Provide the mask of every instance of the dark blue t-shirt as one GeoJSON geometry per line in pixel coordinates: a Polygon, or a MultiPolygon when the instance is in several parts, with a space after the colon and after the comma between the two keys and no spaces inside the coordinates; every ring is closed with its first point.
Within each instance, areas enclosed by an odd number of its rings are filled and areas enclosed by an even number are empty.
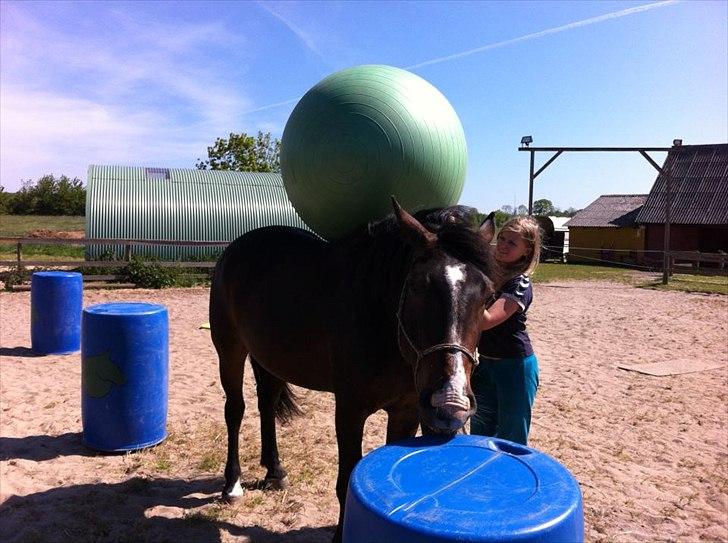
{"type": "Polygon", "coordinates": [[[529,276],[521,275],[513,278],[504,284],[500,291],[496,293],[496,299],[503,297],[514,300],[519,305],[519,310],[501,324],[482,332],[478,347],[479,354],[491,358],[522,358],[532,355],[533,351],[526,327],[526,313],[533,299],[533,292],[529,276]]]}

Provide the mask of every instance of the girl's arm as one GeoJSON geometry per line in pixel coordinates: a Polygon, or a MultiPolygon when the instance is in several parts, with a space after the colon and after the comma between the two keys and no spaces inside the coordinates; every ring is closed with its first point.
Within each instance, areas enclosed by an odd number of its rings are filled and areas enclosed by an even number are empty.
{"type": "Polygon", "coordinates": [[[481,321],[481,330],[486,330],[494,327],[505,321],[518,311],[520,307],[518,303],[512,299],[508,297],[501,296],[487,309],[483,311],[483,317],[481,321]]]}

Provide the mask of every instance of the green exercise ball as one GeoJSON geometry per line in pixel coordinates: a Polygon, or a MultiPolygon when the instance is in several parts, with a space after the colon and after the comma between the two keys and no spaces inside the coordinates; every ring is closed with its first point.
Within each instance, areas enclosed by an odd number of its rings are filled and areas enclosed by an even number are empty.
{"type": "Polygon", "coordinates": [[[395,196],[403,207],[411,212],[456,204],[462,192],[466,172],[467,152],[463,129],[457,114],[444,96],[432,85],[415,74],[398,68],[381,65],[364,65],[343,70],[329,76],[310,89],[296,105],[284,129],[281,146],[281,169],[286,192],[297,213],[309,227],[325,239],[331,240],[341,238],[359,226],[391,213],[391,194],[395,196]]]}

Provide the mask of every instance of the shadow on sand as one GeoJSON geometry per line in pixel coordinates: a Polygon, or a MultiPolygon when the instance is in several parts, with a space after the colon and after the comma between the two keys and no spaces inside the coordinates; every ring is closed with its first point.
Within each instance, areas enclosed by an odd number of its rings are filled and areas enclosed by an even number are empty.
{"type": "Polygon", "coordinates": [[[20,346],[15,347],[0,347],[0,356],[28,357],[29,358],[43,357],[47,355],[36,353],[31,348],[20,346]]]}
{"type": "Polygon", "coordinates": [[[0,437],[0,461],[18,459],[36,461],[44,461],[65,456],[95,456],[110,454],[98,452],[88,448],[82,444],[80,432],[74,433],[69,432],[57,436],[39,435],[20,437],[0,437]]]}
{"type": "Polygon", "coordinates": [[[23,496],[12,496],[0,505],[0,540],[5,542],[18,541],[54,541],[135,542],[143,541],[164,542],[188,541],[202,543],[221,542],[224,531],[234,538],[253,543],[329,543],[335,527],[302,528],[284,533],[274,533],[258,526],[238,526],[225,519],[225,506],[217,506],[221,480],[217,478],[189,480],[157,478],[153,479],[135,477],[121,483],[111,484],[102,483],[78,485],[56,488],[23,496]],[[193,510],[206,505],[213,505],[199,510],[193,510]]]}

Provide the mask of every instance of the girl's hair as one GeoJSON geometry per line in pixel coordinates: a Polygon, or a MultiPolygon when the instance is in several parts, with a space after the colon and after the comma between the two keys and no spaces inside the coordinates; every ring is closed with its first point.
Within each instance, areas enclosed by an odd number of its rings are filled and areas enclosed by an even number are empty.
{"type": "Polygon", "coordinates": [[[530,248],[530,252],[521,259],[509,266],[504,271],[509,274],[518,275],[523,274],[528,275],[532,275],[536,268],[540,259],[541,245],[541,233],[539,224],[532,216],[517,216],[505,223],[497,235],[500,236],[503,231],[513,231],[523,239],[530,248]]]}

